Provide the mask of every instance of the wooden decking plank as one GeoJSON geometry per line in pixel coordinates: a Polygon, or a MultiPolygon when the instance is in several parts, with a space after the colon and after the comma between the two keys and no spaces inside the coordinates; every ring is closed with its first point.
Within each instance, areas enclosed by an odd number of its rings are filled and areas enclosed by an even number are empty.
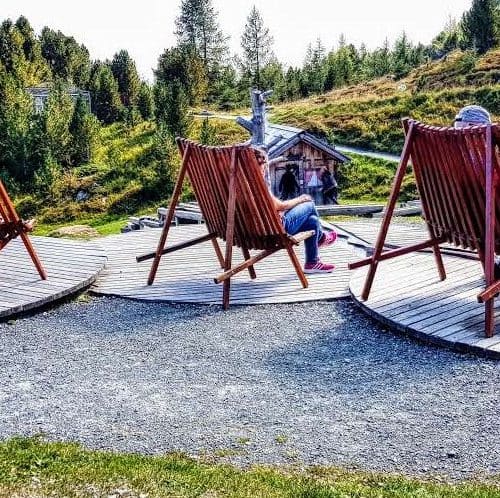
{"type": "MultiPolygon", "coordinates": [[[[153,300],[180,302],[220,303],[222,292],[222,286],[216,286],[212,279],[221,272],[218,262],[211,243],[205,243],[162,258],[157,277],[153,286],[149,287],[145,285],[151,262],[135,263],[135,256],[155,250],[159,234],[159,230],[149,230],[138,236],[136,232],[131,238],[128,234],[106,238],[101,244],[108,252],[108,263],[99,280],[92,289],[96,294],[116,295],[153,300]]],[[[333,260],[338,266],[331,275],[309,275],[310,289],[303,290],[285,252],[277,253],[256,265],[257,280],[251,281],[246,270],[232,278],[231,301],[235,303],[296,302],[348,296],[348,287],[349,273],[347,269],[347,261],[354,256],[351,248],[339,244],[323,252],[325,260],[333,260]]],[[[167,245],[175,244],[206,233],[206,226],[191,225],[188,231],[183,227],[176,227],[171,230],[167,245]]],[[[243,262],[242,250],[235,248],[235,262],[243,262]]],[[[298,256],[303,253],[303,247],[297,247],[295,251],[298,256]]],[[[224,243],[219,244],[224,252],[224,243]]],[[[260,251],[251,251],[254,255],[260,251]]]]}
{"type": "Polygon", "coordinates": [[[477,294],[478,282],[477,275],[473,275],[468,279],[463,281],[460,286],[452,289],[446,286],[433,285],[426,296],[422,296],[421,292],[415,296],[410,300],[411,294],[405,294],[403,288],[400,295],[404,297],[403,304],[395,302],[391,306],[387,305],[380,307],[373,307],[379,312],[389,314],[393,317],[397,317],[398,320],[407,320],[411,319],[415,316],[423,317],[427,312],[437,308],[441,309],[444,306],[450,305],[455,307],[458,300],[464,298],[466,299],[472,296],[474,299],[477,294]]]}
{"type": "MultiPolygon", "coordinates": [[[[359,297],[367,272],[366,268],[356,270],[351,279],[350,289],[352,297],[372,316],[400,330],[419,338],[464,351],[500,358],[500,334],[488,339],[484,338],[484,305],[477,302],[477,295],[484,287],[484,279],[479,262],[446,254],[443,257],[448,277],[442,283],[436,279],[429,279],[429,269],[435,265],[433,253],[418,253],[418,259],[412,259],[405,273],[404,266],[392,264],[395,260],[384,261],[379,266],[370,297],[366,302],[360,302],[359,297]]],[[[496,333],[500,333],[500,303],[497,299],[495,303],[496,333]]],[[[395,259],[405,260],[406,256],[395,259]]]]}
{"type": "Polygon", "coordinates": [[[12,241],[5,249],[0,252],[0,270],[2,277],[0,284],[0,317],[5,318],[21,312],[31,310],[45,305],[77,291],[91,284],[96,278],[99,271],[103,268],[106,261],[105,253],[101,248],[89,243],[70,242],[58,239],[31,237],[34,246],[48,274],[48,279],[44,281],[40,279],[27,252],[19,239],[12,241]]]}

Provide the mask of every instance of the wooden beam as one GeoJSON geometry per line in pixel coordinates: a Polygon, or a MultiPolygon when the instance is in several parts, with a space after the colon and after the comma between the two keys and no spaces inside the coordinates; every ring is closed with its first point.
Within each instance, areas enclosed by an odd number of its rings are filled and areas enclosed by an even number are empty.
{"type": "Polygon", "coordinates": [[[234,268],[230,268],[220,275],[213,279],[216,284],[228,281],[231,277],[244,270],[252,266],[259,261],[281,249],[281,247],[277,249],[265,250],[236,266],[234,268]]]}
{"type": "MultiPolygon", "coordinates": [[[[231,158],[229,180],[229,194],[227,208],[226,248],[224,268],[227,272],[231,269],[232,263],[232,253],[234,238],[235,218],[236,196],[236,176],[239,151],[237,147],[234,147],[231,152],[231,158]]],[[[230,275],[224,279],[223,298],[223,309],[226,310],[229,308],[230,284],[230,275]]]]}
{"type": "MultiPolygon", "coordinates": [[[[214,239],[217,235],[213,234],[207,234],[203,236],[184,242],[165,248],[161,251],[161,255],[171,253],[176,251],[182,249],[201,243],[214,239]]],[[[156,256],[157,252],[154,252],[135,257],[138,263],[147,260],[152,259],[156,256]]]]}
{"type": "MultiPolygon", "coordinates": [[[[440,239],[432,239],[421,243],[388,251],[382,253],[378,256],[377,261],[382,261],[413,252],[425,249],[434,246],[443,242],[444,238],[440,239]]],[[[368,265],[372,264],[374,258],[370,257],[365,259],[348,264],[348,268],[352,270],[368,265]]]]}

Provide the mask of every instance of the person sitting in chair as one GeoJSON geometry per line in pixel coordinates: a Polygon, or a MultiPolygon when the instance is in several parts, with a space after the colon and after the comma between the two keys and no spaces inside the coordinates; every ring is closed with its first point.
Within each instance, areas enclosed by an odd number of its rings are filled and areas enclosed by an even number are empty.
{"type": "Polygon", "coordinates": [[[454,127],[458,129],[470,126],[478,126],[482,125],[491,124],[491,119],[490,115],[488,111],[482,107],[477,105],[468,105],[459,110],[455,118],[454,127]]]}
{"type": "MultiPolygon", "coordinates": [[[[478,126],[491,124],[491,118],[489,112],[481,106],[475,105],[468,105],[459,110],[455,118],[454,124],[454,128],[459,129],[472,126],[478,126]]],[[[500,279],[500,256],[495,256],[494,271],[494,277],[496,280],[500,279]]]]}
{"type": "Polygon", "coordinates": [[[337,233],[334,231],[323,231],[315,205],[310,196],[306,194],[301,195],[293,199],[285,200],[281,200],[275,197],[272,193],[269,172],[269,163],[266,151],[259,148],[254,148],[257,159],[262,168],[262,173],[267,185],[276,209],[281,217],[283,225],[287,233],[293,235],[303,231],[314,230],[314,235],[305,240],[305,258],[304,273],[308,274],[317,273],[331,273],[336,266],[333,264],[322,262],[319,257],[319,248],[331,245],[337,240],[337,233]]]}

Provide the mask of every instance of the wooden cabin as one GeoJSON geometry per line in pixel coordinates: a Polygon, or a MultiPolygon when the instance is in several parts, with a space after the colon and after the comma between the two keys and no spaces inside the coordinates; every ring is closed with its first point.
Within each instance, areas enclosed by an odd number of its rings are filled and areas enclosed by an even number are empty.
{"type": "MultiPolygon", "coordinates": [[[[323,203],[322,193],[321,172],[326,166],[338,178],[337,172],[340,165],[350,161],[348,157],[341,153],[328,143],[301,129],[282,125],[272,124],[265,122],[265,132],[264,145],[268,152],[270,161],[283,156],[284,160],[270,165],[271,184],[274,195],[280,196],[279,187],[281,178],[286,170],[287,165],[291,166],[301,190],[296,195],[305,193],[310,195],[318,205],[323,203]]],[[[239,120],[237,122],[251,132],[249,121],[239,120]]]]}
{"type": "MultiPolygon", "coordinates": [[[[44,109],[51,92],[52,86],[48,84],[44,84],[36,87],[27,87],[26,90],[28,94],[32,97],[34,108],[36,113],[41,113],[44,109]]],[[[86,103],[90,112],[91,110],[91,97],[89,91],[78,89],[80,88],[71,87],[66,90],[68,94],[76,103],[77,98],[82,98],[86,103]]]]}

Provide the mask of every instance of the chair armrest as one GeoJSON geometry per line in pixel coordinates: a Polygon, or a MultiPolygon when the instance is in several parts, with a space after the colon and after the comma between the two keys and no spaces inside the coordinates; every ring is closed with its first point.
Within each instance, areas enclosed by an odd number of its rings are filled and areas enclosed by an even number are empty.
{"type": "Polygon", "coordinates": [[[294,235],[288,235],[289,240],[295,245],[299,245],[300,243],[301,242],[314,235],[314,230],[312,230],[308,231],[300,232],[294,235]]]}

